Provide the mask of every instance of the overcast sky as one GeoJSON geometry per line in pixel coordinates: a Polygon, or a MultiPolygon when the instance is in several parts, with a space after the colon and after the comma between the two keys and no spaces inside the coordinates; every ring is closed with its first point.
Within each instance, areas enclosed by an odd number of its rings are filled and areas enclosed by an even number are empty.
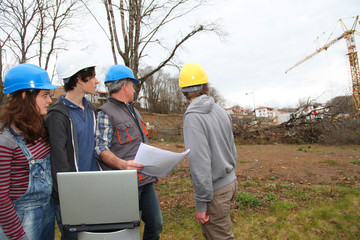
{"type": "MultiPolygon", "coordinates": [[[[279,108],[286,107],[297,107],[299,100],[313,100],[324,103],[335,96],[351,94],[351,77],[345,39],[341,40],[333,45],[326,51],[322,52],[285,74],[285,70],[329,41],[341,35],[343,31],[338,20],[343,19],[347,27],[351,29],[355,16],[360,14],[360,0],[245,0],[212,0],[209,5],[204,7],[188,20],[205,21],[216,21],[229,34],[224,41],[214,34],[210,33],[196,35],[188,41],[177,55],[177,60],[183,63],[194,62],[200,63],[205,69],[209,76],[209,82],[225,97],[228,106],[237,105],[248,108],[263,106],[279,108]]],[[[100,28],[96,28],[95,33],[91,36],[84,35],[94,54],[103,57],[98,57],[99,64],[105,66],[113,63],[108,43],[100,28]]],[[[157,65],[156,52],[151,58],[145,59],[147,65],[157,65]]],[[[360,36],[356,35],[356,46],[360,48],[360,36]]],[[[164,33],[169,40],[174,35],[164,33]]],[[[356,29],[360,32],[359,22],[356,29]]],[[[96,25],[89,20],[90,25],[96,25]]],[[[173,69],[173,74],[179,73],[173,69]]],[[[187,24],[186,20],[180,24],[187,24]]]]}

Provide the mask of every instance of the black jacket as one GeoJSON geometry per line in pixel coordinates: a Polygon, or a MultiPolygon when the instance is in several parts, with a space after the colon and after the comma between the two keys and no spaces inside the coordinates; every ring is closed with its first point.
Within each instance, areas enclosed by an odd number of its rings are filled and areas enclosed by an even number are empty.
{"type": "MultiPolygon", "coordinates": [[[[78,170],[79,157],[78,156],[78,150],[77,137],[75,125],[69,111],[63,101],[61,95],[55,104],[49,108],[47,115],[46,122],[49,134],[49,139],[51,147],[50,153],[51,169],[53,180],[53,191],[52,195],[57,205],[59,202],[58,192],[57,177],[56,176],[57,172],[77,172],[78,170]]],[[[95,113],[95,109],[93,105],[89,102],[87,102],[89,108],[93,116],[94,122],[96,122],[95,113]]],[[[95,129],[96,124],[94,124],[95,129]]]]}

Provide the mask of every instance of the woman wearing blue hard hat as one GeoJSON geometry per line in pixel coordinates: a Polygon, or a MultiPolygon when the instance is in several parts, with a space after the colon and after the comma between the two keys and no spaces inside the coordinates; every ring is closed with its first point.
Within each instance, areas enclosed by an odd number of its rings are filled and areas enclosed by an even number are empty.
{"type": "Polygon", "coordinates": [[[51,199],[52,181],[50,167],[48,136],[44,118],[51,103],[50,89],[58,88],[51,84],[48,74],[43,68],[30,64],[20,64],[7,71],[4,80],[4,94],[9,94],[8,99],[2,109],[0,119],[0,239],[45,239],[54,239],[54,215],[53,204],[51,199]]]}

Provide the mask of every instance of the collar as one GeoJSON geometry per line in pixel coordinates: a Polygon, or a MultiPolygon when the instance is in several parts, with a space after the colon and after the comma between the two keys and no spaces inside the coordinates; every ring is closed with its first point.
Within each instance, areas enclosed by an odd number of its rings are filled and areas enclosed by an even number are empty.
{"type": "MultiPolygon", "coordinates": [[[[72,102],[65,98],[65,95],[63,95],[62,98],[64,104],[68,107],[73,108],[75,109],[80,108],[80,107],[72,102]]],[[[85,97],[82,100],[84,106],[86,109],[87,103],[87,101],[85,97]]]]}

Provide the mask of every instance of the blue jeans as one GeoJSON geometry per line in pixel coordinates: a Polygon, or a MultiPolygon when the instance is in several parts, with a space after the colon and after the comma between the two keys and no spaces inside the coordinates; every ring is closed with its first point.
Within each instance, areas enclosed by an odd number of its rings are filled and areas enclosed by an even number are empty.
{"type": "Polygon", "coordinates": [[[45,240],[54,238],[54,219],[53,202],[49,200],[41,206],[29,205],[20,207],[16,207],[16,211],[22,223],[23,228],[26,232],[26,236],[31,240],[45,240]]]}
{"type": "MultiPolygon", "coordinates": [[[[43,240],[54,239],[54,219],[53,202],[49,201],[42,206],[38,205],[32,205],[30,204],[26,206],[25,205],[21,207],[17,206],[16,211],[26,235],[29,240],[43,240]]],[[[3,240],[9,239],[5,235],[0,226],[0,239],[3,240]]]]}
{"type": "Polygon", "coordinates": [[[160,239],[160,235],[162,231],[162,218],[161,211],[158,199],[156,193],[155,188],[153,183],[145,185],[138,188],[139,200],[139,208],[141,212],[141,218],[145,225],[144,227],[143,240],[156,240],[160,239]]]}

